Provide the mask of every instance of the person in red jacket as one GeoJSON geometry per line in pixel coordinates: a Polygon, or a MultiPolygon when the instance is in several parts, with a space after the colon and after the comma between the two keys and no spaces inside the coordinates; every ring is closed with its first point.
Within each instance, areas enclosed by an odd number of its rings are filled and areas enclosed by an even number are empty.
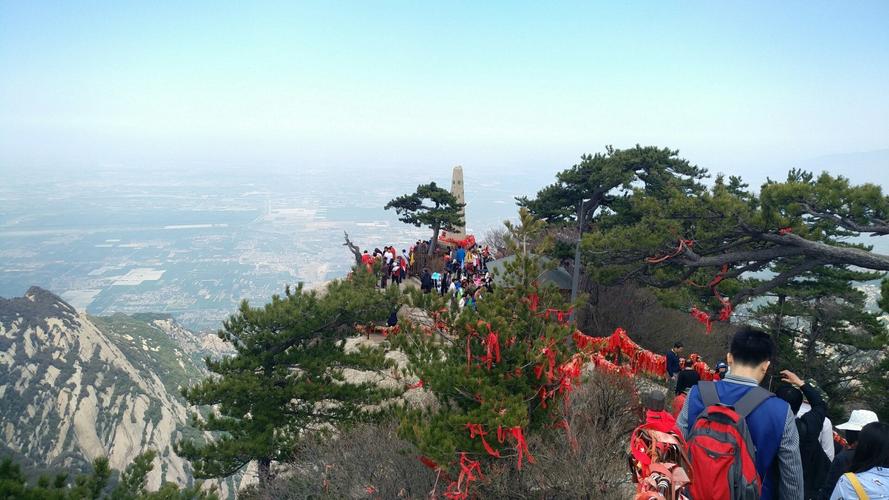
{"type": "Polygon", "coordinates": [[[699,374],[695,371],[691,365],[687,365],[677,376],[676,395],[672,403],[672,415],[677,418],[682,409],[688,394],[692,387],[696,386],[700,380],[699,374]]]}
{"type": "Polygon", "coordinates": [[[361,256],[361,262],[366,268],[368,272],[372,272],[373,263],[374,261],[373,257],[369,255],[366,249],[361,256]]]}

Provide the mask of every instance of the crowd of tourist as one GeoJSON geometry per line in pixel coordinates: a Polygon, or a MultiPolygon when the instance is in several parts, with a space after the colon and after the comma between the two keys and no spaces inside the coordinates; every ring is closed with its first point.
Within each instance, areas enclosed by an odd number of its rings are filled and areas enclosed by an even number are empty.
{"type": "MultiPolygon", "coordinates": [[[[760,387],[767,378],[775,351],[771,337],[765,332],[745,326],[734,335],[726,363],[720,362],[713,371],[702,371],[706,366],[698,355],[682,358],[683,345],[677,341],[667,355],[668,380],[675,389],[673,408],[677,429],[689,442],[689,451],[694,448],[691,442],[704,421],[712,418],[713,404],[733,407],[744,420],[755,451],[755,467],[762,486],[762,498],[842,500],[889,499],[889,424],[879,422],[875,412],[864,409],[853,410],[848,421],[834,428],[827,414],[827,405],[819,390],[788,370],[780,371],[780,383],[774,384],[769,380],[769,390],[760,387]]],[[[705,470],[712,464],[691,463],[694,471],[705,470]]]]}
{"type": "MultiPolygon", "coordinates": [[[[865,409],[852,410],[849,420],[835,428],[827,416],[827,405],[819,390],[786,369],[768,380],[768,390],[761,386],[768,376],[775,349],[771,336],[760,330],[744,326],[733,337],[729,354],[712,368],[696,353],[683,357],[684,346],[677,341],[666,355],[667,382],[675,392],[671,416],[666,415],[675,425],[676,431],[688,440],[689,457],[694,458],[695,441],[719,407],[732,408],[743,422],[752,447],[751,458],[763,499],[834,500],[889,499],[889,424],[879,422],[876,413],[865,409]]],[[[417,278],[423,293],[444,295],[461,308],[474,308],[483,295],[493,289],[493,279],[487,268],[492,256],[488,248],[475,245],[442,245],[432,256],[427,255],[429,241],[418,241],[399,252],[394,245],[363,252],[361,262],[372,272],[378,273],[380,287],[400,285],[408,278],[417,278]]],[[[692,494],[706,482],[700,471],[718,471],[718,454],[704,453],[697,456],[698,463],[691,463],[698,480],[692,482],[692,494]]],[[[710,485],[693,498],[721,498],[710,485]]],[[[394,311],[389,326],[397,322],[394,311]]]]}
{"type": "Polygon", "coordinates": [[[439,245],[431,258],[427,257],[429,241],[421,240],[398,252],[395,246],[386,246],[382,249],[376,248],[371,252],[363,251],[361,262],[369,271],[378,273],[380,288],[395,285],[401,285],[405,279],[416,277],[419,281],[421,290],[425,293],[435,293],[449,297],[460,307],[474,307],[483,294],[493,289],[493,279],[487,265],[493,259],[489,246],[470,245],[467,249],[459,245],[439,245]],[[421,260],[425,265],[420,267],[421,260]]]}

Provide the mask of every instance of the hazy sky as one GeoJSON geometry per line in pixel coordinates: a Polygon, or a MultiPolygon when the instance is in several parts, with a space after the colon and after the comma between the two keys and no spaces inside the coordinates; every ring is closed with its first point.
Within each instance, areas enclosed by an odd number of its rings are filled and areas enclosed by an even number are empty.
{"type": "Polygon", "coordinates": [[[459,163],[497,173],[508,167],[556,170],[570,165],[581,153],[601,150],[604,145],[656,144],[677,148],[689,159],[711,169],[758,177],[802,159],[829,154],[889,149],[889,1],[637,2],[377,2],[56,2],[0,0],[0,169],[38,166],[60,168],[192,166],[327,166],[331,168],[446,167],[459,163]]]}

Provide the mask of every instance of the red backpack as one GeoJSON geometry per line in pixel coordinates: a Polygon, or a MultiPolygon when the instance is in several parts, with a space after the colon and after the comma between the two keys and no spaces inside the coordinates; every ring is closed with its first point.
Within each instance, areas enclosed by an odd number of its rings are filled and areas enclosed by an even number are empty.
{"type": "Polygon", "coordinates": [[[736,404],[729,406],[721,403],[714,382],[701,381],[697,386],[705,409],[698,417],[689,433],[687,440],[688,455],[693,473],[691,488],[691,497],[697,499],[742,500],[757,500],[761,497],[762,481],[755,467],[755,450],[744,418],[774,394],[760,387],[751,388],[736,404]]]}

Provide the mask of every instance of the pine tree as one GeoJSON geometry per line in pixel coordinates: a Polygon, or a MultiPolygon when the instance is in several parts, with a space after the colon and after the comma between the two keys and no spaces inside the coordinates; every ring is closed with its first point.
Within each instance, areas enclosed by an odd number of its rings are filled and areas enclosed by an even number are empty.
{"type": "Polygon", "coordinates": [[[235,347],[236,355],[219,360],[205,360],[212,375],[197,385],[182,391],[192,405],[213,407],[203,416],[194,414],[193,425],[201,430],[216,433],[215,439],[205,443],[184,440],[178,444],[178,452],[193,463],[196,478],[231,476],[252,461],[257,460],[260,482],[268,481],[272,461],[287,461],[303,432],[322,429],[329,425],[340,426],[368,417],[367,408],[392,394],[372,385],[346,383],[342,372],[344,368],[379,369],[389,365],[380,349],[363,349],[358,352],[345,353],[345,338],[355,335],[355,326],[385,319],[397,301],[398,289],[393,287],[383,293],[374,288],[375,277],[357,267],[349,279],[331,282],[323,293],[305,291],[301,285],[294,290],[286,289],[284,297],[273,296],[271,302],[255,309],[244,300],[239,311],[225,322],[218,336],[235,347]]]}
{"type": "Polygon", "coordinates": [[[419,294],[414,297],[414,304],[421,304],[447,324],[445,331],[431,332],[411,327],[393,341],[408,354],[411,369],[434,395],[439,404],[435,410],[410,412],[403,419],[402,434],[441,466],[459,471],[478,467],[487,460],[506,459],[516,460],[519,466],[534,459],[524,440],[527,433],[558,423],[555,411],[579,371],[567,375],[561,367],[570,358],[566,342],[572,330],[566,323],[568,304],[553,285],[543,286],[538,281],[545,268],[538,256],[524,251],[522,243],[540,238],[544,223],[534,220],[523,208],[520,226],[509,226],[510,234],[509,243],[515,255],[494,290],[483,295],[475,308],[442,312],[446,305],[432,296],[419,294]]]}
{"type": "Polygon", "coordinates": [[[156,452],[151,450],[135,457],[132,463],[121,473],[116,485],[112,480],[112,474],[107,457],[98,457],[92,463],[92,468],[90,472],[73,477],[73,482],[66,473],[58,474],[52,478],[46,475],[41,475],[34,486],[29,485],[18,464],[7,458],[0,461],[0,498],[22,500],[209,500],[219,500],[214,488],[204,491],[200,483],[182,488],[173,483],[166,482],[156,491],[147,491],[146,486],[146,475],[152,470],[156,452]]]}
{"type": "Polygon", "coordinates": [[[387,210],[394,208],[399,217],[399,221],[419,227],[427,226],[432,229],[433,235],[427,255],[432,255],[436,247],[440,231],[444,230],[453,231],[455,227],[464,225],[462,210],[465,205],[458,202],[451,192],[432,183],[419,185],[415,193],[403,195],[392,200],[383,207],[387,210]]]}
{"type": "MultiPolygon", "coordinates": [[[[753,309],[752,316],[771,332],[777,343],[782,367],[814,380],[827,395],[836,416],[842,416],[846,403],[860,400],[864,395],[858,382],[873,370],[879,360],[872,355],[889,341],[886,325],[881,322],[876,312],[868,311],[866,307],[866,295],[854,284],[879,279],[881,274],[833,267],[813,270],[777,289],[769,296],[771,300],[753,309]]],[[[889,392],[889,384],[883,388],[889,392]]]]}

